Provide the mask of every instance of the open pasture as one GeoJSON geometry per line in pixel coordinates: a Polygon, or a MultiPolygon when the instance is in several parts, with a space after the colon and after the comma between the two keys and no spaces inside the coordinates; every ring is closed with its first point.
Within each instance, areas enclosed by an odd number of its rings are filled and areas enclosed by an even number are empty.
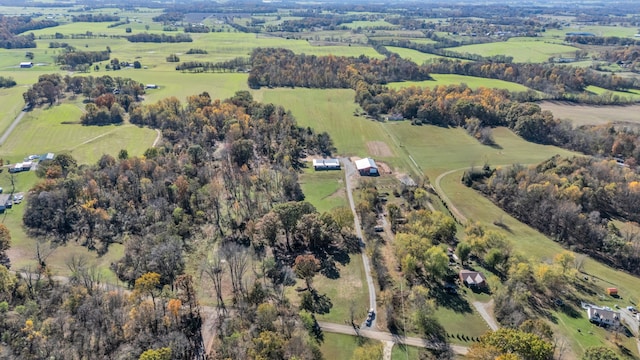
{"type": "Polygon", "coordinates": [[[432,54],[424,53],[416,50],[403,48],[399,47],[386,46],[387,50],[393,53],[397,53],[401,58],[413,61],[414,62],[419,65],[421,65],[434,59],[447,58],[443,56],[432,54]]]}
{"type": "Polygon", "coordinates": [[[0,156],[13,162],[21,161],[24,156],[33,154],[69,152],[81,163],[94,163],[104,154],[117,155],[120,149],[127,149],[130,155],[140,155],[152,145],[157,135],[153,129],[141,128],[132,125],[90,126],[83,126],[79,124],[66,124],[62,122],[78,122],[82,111],[78,106],[71,104],[63,104],[44,109],[37,109],[26,114],[23,119],[0,149],[0,156]]]}
{"type": "Polygon", "coordinates": [[[513,61],[517,63],[540,63],[548,61],[549,57],[568,56],[573,56],[578,48],[570,46],[545,42],[540,40],[536,40],[527,38],[512,38],[505,42],[500,42],[481,44],[467,45],[447,49],[461,53],[469,53],[484,56],[504,55],[513,57],[513,61]]]}
{"type": "Polygon", "coordinates": [[[412,86],[423,87],[429,87],[454,85],[465,84],[470,88],[475,89],[482,87],[488,88],[503,89],[514,92],[521,92],[530,90],[530,89],[522,85],[515,83],[501,80],[452,74],[429,74],[435,80],[397,82],[387,84],[391,88],[398,89],[412,86]]]}
{"type": "Polygon", "coordinates": [[[596,125],[610,123],[624,125],[629,124],[640,125],[640,119],[638,115],[640,112],[640,105],[608,106],[583,105],[567,102],[559,102],[546,101],[539,103],[541,109],[551,111],[556,118],[570,120],[575,126],[586,125],[596,125]]]}
{"type": "Polygon", "coordinates": [[[347,89],[337,89],[329,90],[300,88],[292,89],[283,88],[273,89],[262,89],[252,92],[257,101],[281,105],[292,112],[300,126],[310,127],[319,132],[325,131],[329,133],[339,153],[343,155],[355,155],[363,157],[368,153],[367,141],[387,141],[388,137],[380,127],[380,123],[358,116],[354,116],[354,112],[362,111],[354,101],[355,91],[347,89]]]}

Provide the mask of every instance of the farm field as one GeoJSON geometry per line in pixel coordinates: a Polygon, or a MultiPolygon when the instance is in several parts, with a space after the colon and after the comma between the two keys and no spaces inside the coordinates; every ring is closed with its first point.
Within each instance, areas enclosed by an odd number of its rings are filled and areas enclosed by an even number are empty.
{"type": "Polygon", "coordinates": [[[482,87],[489,88],[503,89],[514,92],[522,92],[530,90],[530,89],[522,85],[515,83],[501,80],[453,74],[429,74],[434,80],[418,81],[412,81],[389,83],[388,87],[396,89],[413,86],[422,87],[429,87],[454,85],[465,84],[470,88],[475,89],[482,87]]]}
{"type": "Polygon", "coordinates": [[[513,62],[520,63],[538,63],[545,62],[551,57],[574,55],[577,48],[570,46],[544,42],[539,40],[535,40],[519,38],[512,38],[505,42],[501,42],[482,44],[467,45],[448,49],[456,52],[476,54],[484,56],[506,55],[513,57],[513,62]]]}
{"type": "MultiPolygon", "coordinates": [[[[414,62],[419,65],[421,65],[432,60],[442,58],[448,58],[443,56],[432,54],[424,53],[416,50],[397,47],[387,46],[386,49],[393,53],[397,53],[400,57],[414,62]]],[[[416,42],[413,38],[410,40],[416,42]]]]}
{"type": "Polygon", "coordinates": [[[610,123],[620,124],[622,125],[631,123],[636,124],[640,124],[640,118],[637,117],[640,112],[640,105],[610,106],[600,106],[582,105],[566,102],[560,102],[544,101],[539,104],[542,109],[551,111],[556,118],[571,120],[575,126],[586,125],[596,125],[610,123]]]}
{"type": "Polygon", "coordinates": [[[352,21],[354,22],[344,24],[344,26],[348,27],[350,29],[356,29],[360,28],[365,29],[380,27],[395,28],[397,28],[397,25],[392,24],[384,20],[379,20],[375,21],[352,21]]]}

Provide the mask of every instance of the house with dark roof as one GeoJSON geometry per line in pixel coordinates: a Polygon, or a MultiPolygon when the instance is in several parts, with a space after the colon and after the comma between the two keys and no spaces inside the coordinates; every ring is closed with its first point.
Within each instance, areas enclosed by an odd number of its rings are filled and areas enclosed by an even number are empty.
{"type": "Polygon", "coordinates": [[[611,309],[612,308],[604,307],[589,306],[586,310],[590,322],[595,323],[602,326],[616,326],[620,324],[620,313],[611,309]]]}
{"type": "Polygon", "coordinates": [[[468,270],[461,270],[459,273],[459,277],[462,283],[469,287],[478,288],[485,288],[488,286],[486,281],[486,277],[480,272],[468,270]]]}

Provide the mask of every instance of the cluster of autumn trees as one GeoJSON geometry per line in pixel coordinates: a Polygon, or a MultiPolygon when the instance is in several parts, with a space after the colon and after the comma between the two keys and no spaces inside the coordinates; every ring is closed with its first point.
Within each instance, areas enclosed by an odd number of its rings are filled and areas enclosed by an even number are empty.
{"type": "MultiPolygon", "coordinates": [[[[130,105],[140,100],[140,96],[144,94],[144,85],[128,78],[112,77],[107,75],[99,77],[87,76],[62,76],[58,74],[46,74],[39,77],[37,82],[26,91],[23,95],[26,104],[34,106],[47,103],[51,105],[55,103],[69,94],[76,95],[82,94],[91,101],[105,95],[106,97],[100,98],[105,100],[109,103],[117,102],[125,111],[129,110],[130,105]],[[113,100],[108,95],[115,95],[113,100]]],[[[101,102],[98,106],[107,105],[101,102]]]]}
{"type": "Polygon", "coordinates": [[[109,60],[110,56],[110,52],[106,50],[104,51],[75,51],[74,49],[66,47],[67,51],[57,56],[56,63],[64,66],[70,70],[74,70],[79,65],[86,65],[91,66],[94,62],[98,62],[102,61],[109,60]]]}
{"type": "Polygon", "coordinates": [[[628,70],[636,72],[640,71],[640,46],[628,46],[628,47],[613,49],[615,50],[606,50],[599,53],[598,58],[612,63],[617,63],[623,66],[628,70]]]}
{"type": "Polygon", "coordinates": [[[291,50],[267,48],[258,48],[253,51],[251,57],[252,69],[248,79],[249,87],[256,88],[263,86],[274,86],[322,88],[355,88],[357,83],[363,81],[370,84],[385,84],[389,82],[407,80],[424,80],[429,79],[429,75],[414,63],[394,56],[382,60],[378,59],[371,59],[365,56],[353,57],[320,56],[300,54],[294,54],[291,50]]]}
{"type": "Polygon", "coordinates": [[[72,22],[116,22],[120,20],[120,16],[105,14],[81,14],[77,15],[72,15],[72,22]]]}
{"type": "Polygon", "coordinates": [[[184,62],[176,66],[176,70],[194,72],[222,72],[243,70],[249,67],[252,64],[249,58],[238,57],[233,59],[221,62],[214,62],[194,61],[184,62]]]}
{"type": "Polygon", "coordinates": [[[533,167],[513,166],[497,170],[487,177],[483,177],[473,182],[472,186],[491,198],[498,205],[523,222],[532,226],[557,241],[580,250],[617,267],[636,273],[640,262],[636,234],[622,232],[610,221],[614,219],[623,219],[636,222],[640,220],[636,210],[640,203],[640,177],[627,167],[621,166],[616,161],[596,160],[591,158],[577,157],[566,159],[557,156],[547,161],[533,167]]]}
{"type": "Polygon", "coordinates": [[[68,264],[73,273],[67,282],[55,282],[47,268],[22,273],[18,275],[9,272],[6,267],[0,265],[0,335],[3,345],[0,349],[0,357],[16,359],[73,358],[110,359],[116,358],[147,359],[141,354],[166,353],[171,355],[161,359],[204,359],[204,348],[201,333],[202,320],[193,281],[189,275],[180,276],[169,286],[161,286],[158,273],[145,273],[137,279],[131,292],[102,284],[98,270],[89,266],[81,259],[74,259],[68,264]]]}
{"type": "Polygon", "coordinates": [[[632,38],[612,36],[608,37],[596,36],[587,36],[574,35],[565,37],[565,42],[572,43],[576,43],[582,45],[612,46],[636,46],[640,45],[640,41],[632,38]]]}
{"type": "Polygon", "coordinates": [[[56,22],[51,20],[35,20],[28,16],[8,16],[0,15],[0,48],[10,49],[21,48],[36,48],[35,38],[33,34],[19,35],[20,34],[30,30],[35,30],[60,25],[56,22]]]}
{"type": "Polygon", "coordinates": [[[129,42],[142,42],[165,43],[193,42],[193,40],[188,34],[184,34],[168,35],[164,34],[142,33],[137,34],[126,36],[126,37],[129,42]]]}

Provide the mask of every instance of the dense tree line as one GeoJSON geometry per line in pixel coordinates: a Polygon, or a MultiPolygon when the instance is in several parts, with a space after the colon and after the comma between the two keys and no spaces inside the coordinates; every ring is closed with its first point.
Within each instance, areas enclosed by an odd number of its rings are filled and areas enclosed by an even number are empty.
{"type": "Polygon", "coordinates": [[[176,70],[194,72],[216,72],[239,71],[237,70],[243,71],[251,66],[251,62],[249,58],[238,57],[233,59],[221,62],[210,62],[194,61],[184,62],[176,66],[176,70]]]}
{"type": "Polygon", "coordinates": [[[253,51],[251,57],[252,68],[248,81],[250,87],[255,88],[262,86],[296,86],[318,88],[355,88],[357,82],[362,81],[373,84],[384,84],[388,82],[406,80],[424,80],[429,79],[429,75],[414,63],[394,56],[381,60],[361,56],[357,58],[351,57],[321,56],[296,54],[289,50],[281,49],[258,48],[253,51]]]}
{"type": "Polygon", "coordinates": [[[153,17],[152,20],[156,22],[169,23],[178,22],[183,20],[184,18],[184,14],[179,12],[166,12],[159,15],[153,17]]]}
{"type": "Polygon", "coordinates": [[[127,40],[131,42],[144,42],[165,43],[163,42],[172,43],[187,42],[191,42],[194,40],[187,34],[178,34],[174,35],[158,34],[145,33],[137,34],[126,36],[127,40]]]}
{"type": "Polygon", "coordinates": [[[424,65],[426,70],[432,73],[444,73],[492,78],[518,83],[536,90],[542,91],[555,97],[561,98],[566,94],[583,92],[587,86],[592,85],[612,90],[625,90],[637,88],[640,86],[635,79],[600,73],[585,68],[547,64],[515,64],[488,62],[466,63],[444,59],[440,59],[424,65]]]}
{"type": "Polygon", "coordinates": [[[72,15],[72,22],[116,22],[120,20],[119,16],[104,14],[82,14],[78,15],[72,15]]]}
{"type": "Polygon", "coordinates": [[[635,234],[623,234],[610,220],[617,219],[638,222],[640,218],[636,210],[640,204],[640,175],[612,160],[598,160],[582,157],[564,158],[556,157],[533,167],[513,166],[492,172],[487,178],[482,177],[471,183],[473,187],[488,196],[498,205],[518,219],[567,246],[571,246],[615,266],[637,274],[640,257],[635,234]]]}
{"type": "Polygon", "coordinates": [[[184,54],[209,54],[207,53],[209,52],[204,49],[195,48],[191,48],[184,54]]]}
{"type": "Polygon", "coordinates": [[[640,46],[640,40],[635,39],[626,37],[622,37],[612,36],[608,37],[596,36],[587,36],[574,35],[565,37],[565,42],[572,43],[576,43],[582,45],[612,46],[640,46]]]}
{"type": "Polygon", "coordinates": [[[36,46],[34,34],[18,35],[30,30],[35,30],[59,25],[57,22],[48,20],[35,20],[28,16],[16,16],[14,17],[4,16],[0,14],[0,48],[12,49],[17,48],[35,48],[36,46]]]}
{"type": "Polygon", "coordinates": [[[15,81],[12,77],[8,77],[0,76],[0,88],[9,88],[15,86],[17,83],[15,81]]]}
{"type": "Polygon", "coordinates": [[[193,25],[195,24],[188,23],[184,28],[184,32],[187,33],[207,33],[211,32],[211,28],[207,26],[197,25],[193,25]]]}
{"type": "Polygon", "coordinates": [[[58,74],[40,75],[37,83],[32,86],[23,95],[26,104],[34,106],[47,103],[51,105],[68,94],[75,95],[83,95],[90,101],[103,95],[107,94],[111,94],[115,95],[115,100],[124,110],[128,111],[131,104],[137,102],[144,93],[144,85],[130,79],[115,77],[116,78],[107,75],[99,77],[87,76],[62,76],[58,74]]]}
{"type": "Polygon", "coordinates": [[[64,66],[70,70],[76,69],[77,65],[86,65],[91,66],[94,62],[98,62],[102,61],[109,60],[110,56],[110,52],[106,50],[104,51],[80,51],[68,50],[62,54],[58,55],[56,59],[56,63],[64,66]]]}

